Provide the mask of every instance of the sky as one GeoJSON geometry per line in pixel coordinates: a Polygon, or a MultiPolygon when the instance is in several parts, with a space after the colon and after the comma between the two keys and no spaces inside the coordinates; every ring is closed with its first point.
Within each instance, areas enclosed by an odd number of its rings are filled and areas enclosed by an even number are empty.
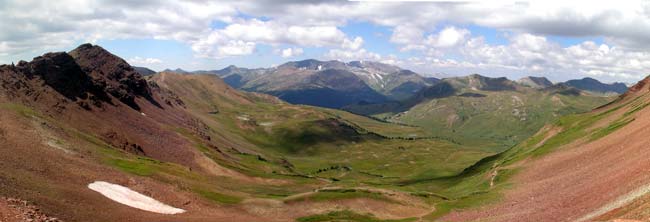
{"type": "Polygon", "coordinates": [[[68,51],[85,42],[97,44],[128,61],[131,65],[144,66],[159,71],[166,68],[192,70],[215,70],[231,65],[251,68],[276,66],[288,61],[310,59],[351,61],[356,60],[370,60],[392,64],[429,76],[445,77],[477,73],[488,76],[516,79],[526,76],[544,76],[554,81],[591,77],[606,82],[620,81],[632,84],[650,74],[650,1],[610,1],[606,4],[586,0],[568,1],[539,0],[527,1],[494,0],[490,1],[449,1],[443,2],[416,0],[399,1],[293,0],[249,0],[243,1],[159,0],[61,0],[53,1],[31,0],[0,0],[0,64],[27,60],[50,51],[68,51]]]}

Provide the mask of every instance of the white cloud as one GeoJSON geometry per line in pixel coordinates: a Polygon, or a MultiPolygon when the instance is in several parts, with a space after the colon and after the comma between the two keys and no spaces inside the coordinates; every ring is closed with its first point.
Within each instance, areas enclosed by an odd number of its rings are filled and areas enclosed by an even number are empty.
{"type": "MultiPolygon", "coordinates": [[[[193,51],[200,57],[213,58],[217,59],[232,56],[237,56],[248,55],[253,53],[257,44],[267,44],[271,45],[288,44],[303,46],[321,47],[326,46],[337,46],[346,43],[347,40],[345,34],[335,26],[303,26],[289,25],[271,21],[263,21],[256,19],[238,20],[222,29],[213,30],[204,36],[195,41],[190,41],[193,51]]],[[[357,42],[355,41],[348,44],[353,44],[357,42]]]]}
{"type": "Polygon", "coordinates": [[[298,56],[303,54],[303,49],[301,48],[286,48],[281,51],[281,56],[284,58],[288,58],[298,56]]]}
{"type": "Polygon", "coordinates": [[[40,53],[44,50],[53,50],[69,49],[79,42],[94,42],[99,39],[148,38],[181,40],[185,41],[196,39],[195,35],[206,31],[212,21],[229,21],[237,12],[233,5],[206,2],[184,1],[167,1],[163,2],[151,1],[83,1],[65,0],[53,2],[49,1],[27,0],[14,1],[8,0],[2,2],[3,7],[0,7],[0,27],[4,28],[0,35],[0,41],[7,42],[8,48],[4,51],[13,55],[29,52],[36,52],[40,53]]]}
{"type": "Polygon", "coordinates": [[[412,50],[421,50],[425,48],[425,47],[421,45],[423,41],[424,32],[421,28],[411,25],[399,25],[394,28],[391,36],[390,41],[394,43],[401,44],[402,46],[401,50],[405,51],[412,50]]]}
{"type": "Polygon", "coordinates": [[[220,56],[239,56],[252,54],[255,49],[255,43],[253,42],[247,42],[239,40],[229,40],[226,44],[220,45],[217,49],[217,58],[220,58],[220,56]]]}
{"type": "Polygon", "coordinates": [[[366,49],[352,50],[331,49],[326,53],[324,57],[328,59],[339,60],[343,61],[360,60],[368,60],[377,61],[381,60],[381,55],[372,52],[368,52],[366,49]]]}
{"type": "Polygon", "coordinates": [[[452,47],[464,42],[466,37],[469,35],[469,31],[465,29],[459,29],[455,27],[451,26],[443,29],[436,35],[432,35],[428,36],[426,42],[430,45],[435,47],[446,48],[452,47]]]}
{"type": "Polygon", "coordinates": [[[382,59],[381,55],[376,53],[370,52],[363,48],[362,49],[363,43],[363,38],[356,36],[354,40],[345,39],[339,48],[329,50],[324,56],[327,59],[340,60],[344,61],[359,60],[371,60],[378,61],[382,59]]]}
{"type": "Polygon", "coordinates": [[[360,49],[363,44],[363,38],[356,36],[354,40],[344,39],[343,43],[341,47],[345,49],[353,50],[357,50],[360,49]]]}
{"type": "Polygon", "coordinates": [[[478,73],[497,76],[508,76],[543,75],[560,80],[564,80],[581,76],[594,76],[607,80],[619,80],[634,81],[645,77],[650,69],[650,52],[641,52],[627,51],[623,48],[587,41],[578,44],[565,47],[544,37],[527,33],[522,33],[509,36],[509,43],[502,45],[493,45],[486,43],[482,36],[468,38],[463,42],[457,44],[457,48],[449,52],[455,52],[458,59],[450,59],[437,55],[428,55],[412,57],[403,62],[406,66],[427,72],[447,72],[459,74],[478,73]]]}
{"type": "Polygon", "coordinates": [[[469,3],[391,2],[308,1],[289,0],[277,1],[185,1],[181,0],[157,1],[96,0],[92,1],[63,0],[59,1],[17,0],[0,0],[0,28],[0,60],[8,61],[22,59],[49,51],[70,49],[80,42],[119,39],[158,39],[175,40],[189,45],[197,57],[216,58],[251,55],[261,45],[292,48],[291,54],[299,54],[294,49],[310,47],[323,47],[327,49],[326,57],[337,59],[364,59],[383,60],[428,67],[429,71],[440,68],[450,71],[455,66],[465,70],[476,70],[495,73],[556,72],[565,75],[596,75],[615,78],[641,78],[649,68],[650,30],[650,2],[642,0],[621,1],[610,4],[597,4],[584,0],[547,3],[543,1],[517,2],[473,2],[469,3]],[[363,48],[364,38],[348,36],[340,29],[348,24],[366,22],[392,30],[390,41],[403,51],[407,51],[413,59],[400,59],[378,54],[363,48]],[[473,36],[463,27],[479,26],[510,34],[507,44],[489,45],[482,36],[473,36]],[[564,37],[602,38],[606,41],[602,45],[587,41],[567,47],[543,37],[549,35],[564,37]]]}
{"type": "Polygon", "coordinates": [[[134,65],[146,65],[161,64],[162,62],[162,60],[155,58],[143,58],[137,56],[127,60],[129,64],[134,65]]]}

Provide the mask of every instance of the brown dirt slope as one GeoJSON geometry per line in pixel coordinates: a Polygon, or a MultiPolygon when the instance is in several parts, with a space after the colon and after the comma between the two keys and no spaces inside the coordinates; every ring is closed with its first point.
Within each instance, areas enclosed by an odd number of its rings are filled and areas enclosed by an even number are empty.
{"type": "MultiPolygon", "coordinates": [[[[586,136],[564,145],[552,152],[539,157],[528,157],[521,167],[521,171],[512,178],[513,188],[505,191],[504,199],[498,203],[464,211],[454,212],[444,218],[444,221],[576,221],[612,220],[619,218],[641,219],[648,220],[648,215],[638,206],[643,206],[648,196],[640,189],[650,184],[650,145],[650,117],[650,109],[646,108],[650,101],[650,92],[649,88],[650,78],[646,78],[633,87],[616,101],[585,115],[597,116],[598,114],[614,116],[633,120],[626,125],[598,139],[586,136]],[[631,198],[639,196],[643,198],[631,198]]],[[[599,121],[609,121],[610,124],[594,123],[604,125],[611,125],[614,118],[604,118],[599,121]]]]}

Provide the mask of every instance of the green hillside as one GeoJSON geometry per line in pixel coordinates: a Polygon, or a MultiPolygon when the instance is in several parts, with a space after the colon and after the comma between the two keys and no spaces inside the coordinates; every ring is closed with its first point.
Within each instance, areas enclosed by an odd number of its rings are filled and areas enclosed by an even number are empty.
{"type": "Polygon", "coordinates": [[[529,137],[547,123],[551,122],[563,115],[586,112],[610,101],[614,98],[589,94],[575,89],[563,86],[556,86],[540,89],[525,86],[506,79],[491,78],[473,75],[466,77],[450,78],[422,92],[417,96],[398,104],[375,104],[364,106],[355,106],[347,107],[350,111],[376,117],[388,122],[414,126],[418,126],[432,135],[469,146],[490,151],[501,151],[529,137]]]}

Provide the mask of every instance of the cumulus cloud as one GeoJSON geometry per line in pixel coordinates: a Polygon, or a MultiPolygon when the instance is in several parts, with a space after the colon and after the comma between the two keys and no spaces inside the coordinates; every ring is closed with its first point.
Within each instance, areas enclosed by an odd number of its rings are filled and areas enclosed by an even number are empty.
{"type": "Polygon", "coordinates": [[[286,48],[281,51],[281,56],[284,58],[288,58],[298,56],[303,54],[303,49],[301,48],[286,48]]]}
{"type": "Polygon", "coordinates": [[[402,51],[415,50],[420,50],[425,48],[421,45],[423,42],[424,31],[419,27],[412,25],[397,25],[393,30],[390,40],[391,42],[396,43],[402,45],[402,51]]]}
{"type": "Polygon", "coordinates": [[[426,42],[426,43],[435,47],[446,48],[453,47],[459,44],[464,42],[465,38],[469,35],[469,31],[465,29],[459,29],[455,27],[451,26],[452,27],[447,27],[442,30],[436,35],[432,35],[428,36],[426,42]]]}
{"type": "Polygon", "coordinates": [[[138,1],[116,0],[75,1],[1,0],[0,12],[0,60],[10,61],[21,55],[33,55],[47,51],[69,49],[80,42],[119,39],[159,39],[174,40],[187,44],[197,57],[219,59],[227,57],[251,55],[261,45],[269,45],[274,48],[286,47],[280,55],[299,55],[299,49],[310,47],[323,47],[326,51],[323,57],[344,60],[361,59],[386,61],[425,68],[429,70],[442,69],[449,72],[455,66],[465,70],[499,73],[535,73],[554,72],[574,75],[579,74],[633,79],[645,75],[650,60],[647,52],[650,48],[650,2],[642,0],[621,1],[614,4],[597,4],[584,0],[547,3],[543,1],[518,2],[514,3],[506,2],[435,3],[429,2],[360,2],[315,0],[311,1],[286,0],[276,1],[265,0],[247,1],[223,0],[218,2],[173,0],[165,1],[138,1]],[[370,23],[392,30],[389,41],[412,58],[406,59],[372,52],[372,48],[364,48],[364,38],[347,36],[341,29],[353,22],[370,23]],[[466,29],[470,24],[510,34],[505,44],[490,45],[480,36],[474,36],[466,29]],[[543,36],[568,37],[603,38],[603,44],[587,41],[565,47],[543,36]]]}
{"type": "Polygon", "coordinates": [[[598,44],[592,41],[588,41],[565,47],[544,37],[527,33],[521,33],[510,36],[507,44],[499,45],[487,44],[482,36],[472,37],[459,44],[455,50],[457,59],[451,59],[438,56],[431,56],[427,55],[409,58],[404,61],[406,65],[416,69],[438,72],[442,71],[463,74],[474,72],[498,76],[511,75],[509,76],[544,75],[561,80],[573,78],[577,75],[598,77],[602,79],[634,81],[645,77],[650,69],[650,53],[627,51],[622,48],[605,44],[598,44]]]}
{"type": "Polygon", "coordinates": [[[363,44],[363,38],[357,36],[354,40],[344,39],[343,43],[341,47],[345,49],[353,50],[357,50],[360,49],[363,44]]]}
{"type": "Polygon", "coordinates": [[[368,51],[363,48],[364,39],[360,37],[355,37],[353,40],[345,39],[339,48],[331,49],[323,56],[327,59],[340,60],[344,61],[359,60],[371,60],[378,61],[382,59],[382,55],[368,51]]]}
{"type": "Polygon", "coordinates": [[[328,59],[339,60],[343,61],[360,60],[369,60],[378,61],[382,58],[379,54],[367,51],[366,49],[353,50],[331,49],[326,53],[324,57],[328,59]]]}
{"type": "Polygon", "coordinates": [[[272,21],[263,21],[256,19],[238,20],[222,29],[211,30],[205,37],[202,37],[195,41],[190,40],[193,50],[200,57],[217,58],[246,55],[253,53],[257,44],[267,44],[271,45],[288,44],[303,46],[321,47],[326,46],[337,46],[341,44],[355,44],[353,43],[347,43],[346,35],[335,26],[305,26],[289,25],[272,21]]]}
{"type": "Polygon", "coordinates": [[[134,65],[144,65],[142,66],[157,64],[161,64],[162,62],[162,60],[155,58],[144,58],[136,56],[127,60],[129,64],[134,65]]]}
{"type": "Polygon", "coordinates": [[[15,54],[38,50],[44,50],[68,48],[78,42],[93,42],[100,39],[147,38],[182,40],[186,41],[196,39],[195,35],[206,31],[212,21],[230,21],[237,12],[233,5],[206,2],[186,1],[107,1],[103,0],[91,1],[76,1],[72,0],[52,1],[24,0],[16,1],[8,0],[2,2],[3,7],[0,7],[0,27],[4,28],[0,35],[0,41],[5,42],[8,48],[2,50],[9,53],[15,54]]]}

